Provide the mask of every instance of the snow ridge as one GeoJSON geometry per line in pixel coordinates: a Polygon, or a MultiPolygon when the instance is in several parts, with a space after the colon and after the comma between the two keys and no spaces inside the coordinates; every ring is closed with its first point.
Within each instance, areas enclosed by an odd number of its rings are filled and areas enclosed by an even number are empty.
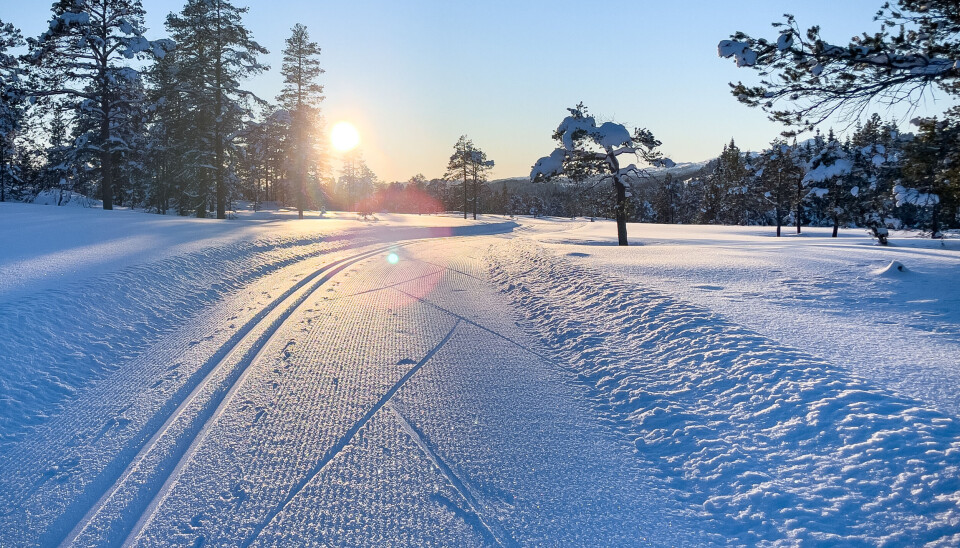
{"type": "Polygon", "coordinates": [[[597,402],[635,445],[639,458],[652,460],[662,471],[664,484],[689,495],[690,510],[706,520],[714,542],[743,545],[792,545],[798,542],[923,544],[960,542],[960,479],[960,425],[957,420],[851,376],[848,372],[798,351],[788,349],[708,311],[660,293],[631,285],[585,267],[563,262],[529,241],[517,240],[493,247],[487,256],[495,281],[526,313],[535,335],[556,352],[560,362],[572,367],[596,395],[597,402]]]}

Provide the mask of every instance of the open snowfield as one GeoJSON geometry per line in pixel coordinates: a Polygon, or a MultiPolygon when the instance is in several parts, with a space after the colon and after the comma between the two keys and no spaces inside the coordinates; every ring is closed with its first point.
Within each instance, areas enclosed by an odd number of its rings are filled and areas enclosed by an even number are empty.
{"type": "Polygon", "coordinates": [[[186,219],[120,211],[0,203],[0,281],[0,546],[547,545],[915,545],[960,544],[960,239],[927,241],[902,233],[880,248],[863,231],[844,231],[837,240],[817,228],[776,239],[771,228],[630,225],[631,247],[617,248],[613,223],[601,221],[386,215],[371,223],[340,212],[298,221],[290,211],[243,212],[230,221],[186,219]]]}

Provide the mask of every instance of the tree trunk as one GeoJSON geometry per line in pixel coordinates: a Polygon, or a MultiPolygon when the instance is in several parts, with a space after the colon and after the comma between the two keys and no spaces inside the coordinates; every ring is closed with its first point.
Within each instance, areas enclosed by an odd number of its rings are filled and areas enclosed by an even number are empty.
{"type": "Polygon", "coordinates": [[[298,194],[297,198],[298,212],[298,218],[303,220],[306,200],[305,145],[305,123],[300,105],[298,103],[297,112],[294,116],[294,122],[296,126],[294,133],[297,142],[294,145],[296,152],[297,163],[296,172],[298,194]]]}
{"type": "Polygon", "coordinates": [[[112,155],[110,151],[110,122],[109,103],[106,99],[101,105],[103,112],[101,119],[100,136],[101,145],[100,156],[102,182],[101,185],[101,196],[104,210],[113,210],[113,174],[112,155]]]}
{"type": "Polygon", "coordinates": [[[215,115],[214,122],[216,197],[217,219],[225,219],[226,192],[225,185],[224,160],[224,145],[222,131],[224,113],[223,108],[224,67],[223,66],[224,46],[221,34],[223,29],[221,27],[222,23],[221,6],[219,1],[216,6],[217,27],[216,32],[215,87],[215,115]]]}
{"type": "Polygon", "coordinates": [[[478,188],[479,184],[475,176],[474,180],[473,189],[473,220],[477,220],[478,204],[478,188]]]}
{"type": "Polygon", "coordinates": [[[931,229],[931,237],[935,239],[938,238],[939,230],[939,224],[938,220],[939,214],[939,203],[935,203],[932,208],[931,229]]]}
{"type": "Polygon", "coordinates": [[[835,215],[833,219],[834,220],[832,233],[832,237],[834,238],[838,237],[839,219],[839,217],[835,215]]]}
{"type": "Polygon", "coordinates": [[[797,234],[801,234],[801,224],[802,202],[802,190],[803,188],[802,179],[798,181],[797,194],[796,217],[796,230],[797,234]]]}
{"type": "Polygon", "coordinates": [[[6,171],[5,164],[5,159],[4,155],[5,151],[5,146],[0,142],[0,202],[5,202],[5,175],[6,171]]]}
{"type": "Polygon", "coordinates": [[[779,206],[775,207],[776,223],[776,235],[778,238],[781,237],[782,212],[779,206]]]}
{"type": "MultiPolygon", "coordinates": [[[[216,122],[215,133],[215,166],[216,188],[216,197],[217,219],[225,219],[225,206],[226,198],[224,164],[224,145],[219,122],[216,122]]],[[[220,109],[220,102],[218,98],[217,106],[218,113],[220,109]]]]}
{"type": "Polygon", "coordinates": [[[619,177],[614,179],[617,194],[616,203],[616,217],[618,240],[618,245],[623,246],[628,246],[626,223],[626,191],[625,186],[619,181],[619,177]]]}

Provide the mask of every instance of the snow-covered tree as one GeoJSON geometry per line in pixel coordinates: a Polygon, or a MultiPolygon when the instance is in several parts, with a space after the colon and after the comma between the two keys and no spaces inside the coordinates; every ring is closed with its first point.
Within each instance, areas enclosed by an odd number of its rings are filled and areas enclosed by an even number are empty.
{"type": "Polygon", "coordinates": [[[477,218],[481,190],[486,180],[486,176],[490,169],[494,167],[494,161],[488,159],[486,153],[475,147],[470,151],[469,164],[469,174],[471,179],[473,219],[476,220],[477,218]]]}
{"type": "Polygon", "coordinates": [[[8,186],[19,180],[18,171],[13,160],[15,153],[15,139],[20,128],[23,117],[23,94],[21,78],[22,70],[18,57],[9,51],[23,44],[23,39],[18,29],[0,21],[0,202],[6,201],[8,186]]]}
{"type": "Polygon", "coordinates": [[[623,125],[612,122],[604,122],[598,126],[594,117],[590,116],[582,102],[567,111],[571,114],[564,118],[553,136],[561,145],[549,155],[538,160],[531,170],[530,180],[534,182],[549,180],[556,177],[569,174],[576,176],[600,176],[597,182],[607,180],[612,182],[615,192],[615,212],[619,245],[624,246],[628,245],[626,228],[628,188],[635,181],[646,176],[645,171],[633,164],[626,167],[620,166],[620,156],[632,155],[650,165],[659,166],[672,166],[673,162],[663,157],[656,149],[661,144],[646,128],[637,128],[632,136],[623,125]]]}
{"type": "Polygon", "coordinates": [[[795,150],[782,139],[778,139],[771,143],[770,148],[764,150],[754,162],[756,169],[755,174],[758,184],[758,188],[766,204],[773,209],[777,237],[781,237],[781,227],[794,202],[793,182],[804,175],[803,168],[799,164],[795,150]]]}
{"type": "Polygon", "coordinates": [[[876,15],[880,27],[876,32],[855,36],[845,45],[832,44],[822,39],[819,26],[810,27],[804,33],[793,16],[785,15],[785,21],[773,24],[780,30],[778,36],[771,38],[754,38],[740,31],[718,44],[719,56],[735,58],[737,66],[756,69],[763,78],[758,86],[748,86],[741,82],[732,86],[732,93],[741,103],[766,110],[774,120],[803,128],[818,124],[837,111],[859,116],[873,99],[888,104],[919,101],[924,91],[935,85],[953,95],[960,93],[960,72],[956,68],[960,58],[960,11],[955,0],[898,0],[895,7],[887,1],[876,15]]]}
{"type": "Polygon", "coordinates": [[[911,206],[928,213],[931,236],[936,238],[941,236],[941,216],[946,208],[953,209],[953,221],[956,222],[957,203],[960,199],[960,109],[949,110],[946,119],[928,118],[915,120],[918,130],[916,137],[906,144],[902,170],[904,181],[894,187],[893,191],[898,207],[911,206]]]}
{"type": "Polygon", "coordinates": [[[307,196],[307,182],[308,172],[319,163],[317,144],[321,141],[316,138],[320,131],[319,107],[323,97],[323,86],[317,83],[317,79],[324,71],[319,64],[320,48],[317,43],[310,40],[306,27],[298,23],[293,27],[291,36],[286,39],[281,74],[284,78],[284,85],[278,99],[283,107],[290,112],[292,123],[290,129],[289,149],[288,154],[294,159],[293,178],[295,182],[299,217],[303,219],[303,213],[307,196]]]}
{"type": "Polygon", "coordinates": [[[453,147],[455,151],[449,159],[446,172],[445,177],[461,181],[462,195],[462,210],[464,219],[467,219],[468,205],[468,191],[474,147],[473,142],[465,135],[461,135],[453,147]]]}
{"type": "Polygon", "coordinates": [[[137,71],[129,66],[128,61],[150,55],[162,56],[169,45],[167,41],[149,42],[144,36],[144,12],[140,0],[60,0],[53,4],[49,29],[38,38],[29,40],[31,51],[27,58],[35,68],[37,85],[31,92],[35,97],[67,96],[75,100],[79,108],[98,119],[97,133],[90,145],[98,153],[100,186],[104,209],[112,209],[114,197],[114,172],[113,157],[116,150],[127,145],[117,138],[114,132],[120,114],[134,99],[122,91],[124,84],[137,78],[137,71]]]}
{"type": "Polygon", "coordinates": [[[743,223],[747,212],[747,199],[749,195],[750,174],[745,156],[737,146],[732,138],[730,143],[725,146],[714,164],[713,172],[704,181],[704,198],[701,222],[712,224],[732,224],[743,223]]]}
{"type": "Polygon", "coordinates": [[[241,87],[240,80],[259,73],[269,68],[257,61],[257,55],[269,53],[254,40],[242,22],[242,17],[249,9],[237,7],[227,0],[188,0],[180,14],[169,14],[166,25],[177,45],[178,74],[195,120],[194,143],[190,152],[196,168],[212,172],[212,177],[203,177],[199,182],[196,199],[198,216],[205,216],[210,189],[204,182],[212,179],[217,219],[225,218],[231,167],[228,156],[232,145],[245,119],[251,115],[249,102],[255,96],[241,87]]]}
{"type": "Polygon", "coordinates": [[[823,150],[818,153],[812,160],[809,169],[803,179],[804,183],[811,186],[810,193],[822,199],[826,195],[827,211],[833,221],[833,229],[832,236],[837,237],[840,223],[847,220],[851,202],[856,196],[858,192],[858,186],[852,183],[853,163],[848,153],[831,134],[823,150]]]}

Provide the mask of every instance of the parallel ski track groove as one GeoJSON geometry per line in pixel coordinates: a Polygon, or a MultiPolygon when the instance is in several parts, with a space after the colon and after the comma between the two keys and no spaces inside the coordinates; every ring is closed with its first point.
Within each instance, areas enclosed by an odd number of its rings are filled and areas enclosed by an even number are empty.
{"type": "Polygon", "coordinates": [[[138,492],[134,501],[124,507],[123,515],[120,520],[123,531],[112,530],[113,538],[127,538],[132,526],[131,520],[138,520],[173,474],[181,467],[181,462],[221,405],[263,348],[285,321],[304,301],[333,276],[355,263],[403,244],[394,243],[338,260],[323,266],[297,282],[255,315],[218,350],[143,428],[135,439],[141,441],[131,444],[114,458],[84,492],[38,540],[38,544],[44,546],[70,546],[136,468],[177,420],[232,354],[267,318],[271,313],[301,289],[320,277],[313,285],[287,305],[277,318],[268,324],[207,402],[203,403],[202,411],[191,418],[183,436],[174,441],[173,458],[163,459],[161,468],[151,473],[152,479],[138,492]],[[88,508],[79,519],[75,518],[84,508],[88,508]]]}
{"type": "Polygon", "coordinates": [[[459,318],[440,342],[434,347],[415,365],[408,370],[348,431],[331,447],[327,450],[323,456],[303,478],[293,486],[287,495],[254,529],[251,535],[245,540],[241,546],[246,548],[252,545],[262,533],[291,502],[302,492],[305,487],[325,469],[327,465],[349,445],[355,435],[381,410],[410,378],[414,375],[449,341],[461,323],[459,318]]]}
{"type": "Polygon", "coordinates": [[[520,546],[503,528],[498,521],[485,519],[480,510],[480,503],[470,487],[456,475],[452,469],[430,445],[424,434],[409,421],[392,403],[386,404],[401,423],[401,427],[447,480],[450,485],[460,494],[468,506],[476,523],[472,523],[488,541],[492,540],[500,548],[520,546]]]}

